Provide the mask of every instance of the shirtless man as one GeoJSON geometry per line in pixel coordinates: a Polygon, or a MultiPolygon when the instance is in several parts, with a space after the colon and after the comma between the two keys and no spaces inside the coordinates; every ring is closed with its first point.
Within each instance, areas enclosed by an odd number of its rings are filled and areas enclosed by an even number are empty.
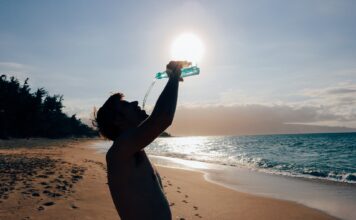
{"type": "Polygon", "coordinates": [[[143,148],[147,146],[172,124],[176,107],[179,83],[182,80],[180,76],[182,68],[191,64],[185,61],[171,61],[167,66],[167,71],[169,79],[155,106],[152,113],[149,117],[145,111],[140,109],[137,101],[132,102],[128,102],[122,99],[123,95],[119,93],[112,95],[97,112],[96,121],[99,130],[102,135],[114,141],[106,156],[108,172],[108,183],[113,201],[122,220],[164,220],[172,218],[168,202],[164,194],[159,174],[151,163],[143,148]]]}

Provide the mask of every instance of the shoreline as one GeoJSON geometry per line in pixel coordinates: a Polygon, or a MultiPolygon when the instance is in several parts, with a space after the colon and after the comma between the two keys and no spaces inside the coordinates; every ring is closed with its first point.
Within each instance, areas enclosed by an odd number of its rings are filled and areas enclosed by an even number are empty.
{"type": "MultiPolygon", "coordinates": [[[[42,139],[37,140],[11,140],[18,146],[13,149],[0,147],[0,157],[13,157],[13,155],[20,154],[27,158],[48,158],[56,161],[46,178],[49,185],[55,187],[57,183],[55,179],[62,173],[61,185],[66,180],[72,180],[72,165],[80,167],[84,171],[78,175],[82,176],[74,183],[71,191],[54,197],[42,191],[40,177],[24,174],[31,186],[24,188],[37,191],[38,194],[30,195],[22,194],[23,189],[17,183],[13,185],[13,189],[9,194],[7,199],[1,199],[0,218],[11,219],[119,219],[113,204],[106,182],[106,174],[105,155],[90,147],[97,140],[89,139],[74,139],[53,141],[53,140],[42,139]],[[32,147],[26,147],[26,143],[32,143],[32,147]]],[[[292,202],[258,196],[247,193],[239,192],[205,180],[204,174],[191,171],[157,166],[161,174],[165,192],[171,206],[173,219],[338,219],[320,211],[292,202]]],[[[42,172],[40,168],[37,172],[42,172]]]]}
{"type": "Polygon", "coordinates": [[[150,156],[150,159],[161,166],[169,168],[181,169],[201,173],[206,181],[238,192],[250,194],[256,196],[281,200],[303,205],[303,206],[321,211],[333,216],[343,219],[351,220],[355,218],[356,214],[356,210],[353,208],[355,204],[354,198],[356,197],[356,187],[348,183],[338,183],[322,180],[298,178],[288,176],[284,176],[261,172],[239,167],[234,167],[197,161],[186,160],[178,158],[172,158],[160,156],[150,156]]]}
{"type": "MultiPolygon", "coordinates": [[[[225,187],[232,190],[264,197],[278,199],[286,201],[291,201],[329,214],[336,217],[349,220],[355,219],[356,215],[356,211],[354,207],[356,203],[354,199],[356,196],[356,184],[344,182],[340,182],[314,178],[306,178],[260,171],[245,167],[225,165],[166,156],[161,156],[149,155],[151,161],[157,165],[168,167],[202,172],[206,181],[225,187]]],[[[107,151],[109,142],[98,141],[94,144],[92,148],[103,154],[107,151]]]]}
{"type": "MultiPolygon", "coordinates": [[[[318,181],[326,183],[345,184],[350,184],[350,186],[356,186],[356,180],[354,179],[355,173],[349,172],[336,175],[334,171],[330,170],[327,176],[323,174],[319,174],[317,170],[314,174],[311,174],[291,169],[284,170],[282,169],[280,170],[268,167],[268,164],[262,164],[266,166],[257,166],[252,163],[235,163],[231,161],[225,161],[221,158],[215,159],[208,156],[207,158],[201,157],[190,156],[189,154],[176,152],[170,152],[166,150],[161,153],[156,149],[157,145],[153,144],[154,148],[153,151],[149,146],[146,152],[151,156],[158,157],[174,158],[181,159],[187,161],[196,161],[210,164],[223,165],[229,167],[233,167],[247,169],[252,170],[250,171],[265,173],[270,175],[274,175],[283,176],[314,181],[318,181]]],[[[105,153],[110,146],[110,141],[101,140],[95,144],[95,148],[100,152],[105,153]]],[[[183,147],[185,151],[187,150],[187,140],[183,140],[183,147]]],[[[160,143],[160,140],[164,140],[166,138],[159,138],[158,143],[160,143]]],[[[175,145],[178,140],[172,140],[175,145]]],[[[166,147],[167,143],[163,143],[163,146],[166,147]]],[[[174,151],[176,149],[169,149],[174,151]]]]}
{"type": "Polygon", "coordinates": [[[264,173],[264,174],[276,176],[280,176],[288,178],[295,178],[301,180],[310,181],[318,183],[327,184],[343,185],[345,186],[356,187],[356,182],[354,181],[343,181],[321,177],[306,175],[301,175],[293,174],[286,172],[285,173],[281,172],[270,171],[270,170],[237,165],[232,165],[223,163],[219,163],[214,161],[208,161],[189,159],[183,158],[167,155],[159,155],[149,154],[149,156],[159,158],[170,158],[179,160],[196,162],[201,163],[211,164],[217,166],[223,166],[231,168],[242,169],[248,170],[252,172],[264,173]]]}
{"type": "MultiPolygon", "coordinates": [[[[162,156],[147,155],[155,165],[166,168],[181,169],[201,173],[203,176],[205,181],[242,193],[246,193],[258,196],[292,202],[323,212],[330,214],[336,217],[341,217],[345,219],[353,219],[356,213],[351,213],[351,217],[347,214],[333,211],[332,212],[328,211],[330,207],[322,207],[303,200],[303,198],[296,197],[298,199],[292,198],[297,194],[287,195],[289,196],[268,193],[269,189],[261,188],[261,187],[257,190],[252,182],[241,184],[247,184],[252,185],[252,189],[245,189],[236,183],[240,181],[238,177],[233,181],[229,183],[229,178],[220,178],[221,173],[222,174],[228,177],[233,176],[230,174],[235,174],[235,169],[244,170],[244,179],[251,179],[251,175],[255,176],[256,173],[263,175],[268,179],[274,179],[274,175],[277,179],[288,179],[292,184],[297,178],[297,181],[302,181],[313,182],[317,185],[321,182],[327,184],[334,184],[349,187],[355,187],[349,183],[329,182],[325,180],[302,178],[299,180],[299,177],[289,176],[284,176],[268,173],[260,172],[246,168],[240,168],[242,167],[224,165],[185,159],[162,156]],[[230,173],[222,172],[227,168],[230,173]]],[[[94,148],[100,153],[106,153],[102,146],[98,148],[94,146],[94,148]]],[[[347,213],[352,209],[352,205],[344,204],[350,208],[344,211],[347,213]]],[[[328,198],[328,201],[335,201],[336,200],[328,198]]],[[[260,177],[258,181],[262,182],[260,177]]],[[[355,190],[354,192],[356,197],[355,190]]],[[[285,187],[285,183],[283,187],[285,187]]],[[[299,187],[300,191],[301,187],[299,187]]]]}
{"type": "MultiPolygon", "coordinates": [[[[175,181],[171,186],[177,185],[177,191],[170,189],[166,191],[168,199],[172,208],[172,204],[175,205],[180,202],[187,203],[192,203],[193,211],[202,210],[198,213],[193,213],[184,207],[177,207],[177,211],[172,209],[172,213],[176,212],[177,220],[183,215],[183,219],[193,219],[198,215],[199,218],[210,219],[278,219],[335,219],[340,219],[322,211],[299,204],[295,202],[255,195],[248,193],[237,191],[222,185],[206,180],[202,172],[177,168],[158,166],[158,170],[164,178],[169,177],[175,181]],[[170,196],[177,193],[185,195],[183,196],[170,196]],[[191,198],[192,201],[187,201],[182,198],[191,198]],[[195,183],[200,183],[197,185],[192,185],[195,183]]],[[[167,182],[171,185],[172,182],[167,182]]]]}

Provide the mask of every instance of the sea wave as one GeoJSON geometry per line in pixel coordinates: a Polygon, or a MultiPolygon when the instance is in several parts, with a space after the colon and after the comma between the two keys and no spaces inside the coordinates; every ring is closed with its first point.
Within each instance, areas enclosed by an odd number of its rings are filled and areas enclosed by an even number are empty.
{"type": "Polygon", "coordinates": [[[158,153],[149,153],[150,155],[157,156],[161,156],[188,160],[195,161],[204,162],[222,165],[236,167],[241,167],[250,169],[255,171],[278,175],[301,178],[314,179],[345,183],[356,184],[356,173],[348,173],[332,171],[322,171],[316,168],[305,168],[302,170],[295,167],[291,164],[278,164],[262,158],[250,158],[243,156],[238,160],[232,158],[223,160],[214,160],[211,158],[203,158],[196,155],[191,155],[180,153],[166,152],[158,153]]]}
{"type": "MultiPolygon", "coordinates": [[[[354,184],[356,183],[356,133],[346,133],[344,134],[324,134],[280,135],[220,137],[186,137],[158,138],[145,149],[148,154],[159,156],[163,156],[219,164],[223,165],[244,167],[262,172],[287,176],[308,178],[309,179],[317,179],[354,184]]],[[[102,142],[96,146],[101,152],[105,152],[109,148],[110,144],[102,142]]]]}

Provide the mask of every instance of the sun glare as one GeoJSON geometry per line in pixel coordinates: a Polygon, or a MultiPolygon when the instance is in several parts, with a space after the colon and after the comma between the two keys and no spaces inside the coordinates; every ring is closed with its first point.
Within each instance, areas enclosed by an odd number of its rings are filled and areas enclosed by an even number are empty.
{"type": "Polygon", "coordinates": [[[195,63],[201,60],[202,57],[204,52],[204,48],[203,44],[199,38],[195,35],[190,33],[184,33],[177,37],[173,43],[171,49],[172,60],[186,60],[195,63]]]}

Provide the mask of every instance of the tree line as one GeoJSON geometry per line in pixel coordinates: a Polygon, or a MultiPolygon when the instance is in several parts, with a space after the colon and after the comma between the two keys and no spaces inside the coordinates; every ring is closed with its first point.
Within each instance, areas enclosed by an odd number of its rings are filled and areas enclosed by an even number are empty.
{"type": "Polygon", "coordinates": [[[98,136],[98,132],[80,121],[75,114],[69,117],[61,111],[64,107],[62,103],[63,99],[63,95],[50,95],[44,88],[40,88],[33,92],[32,93],[28,82],[29,78],[26,79],[22,85],[14,76],[9,78],[5,75],[0,75],[0,139],[13,138],[46,137],[51,138],[78,137],[91,137],[98,136]]]}

